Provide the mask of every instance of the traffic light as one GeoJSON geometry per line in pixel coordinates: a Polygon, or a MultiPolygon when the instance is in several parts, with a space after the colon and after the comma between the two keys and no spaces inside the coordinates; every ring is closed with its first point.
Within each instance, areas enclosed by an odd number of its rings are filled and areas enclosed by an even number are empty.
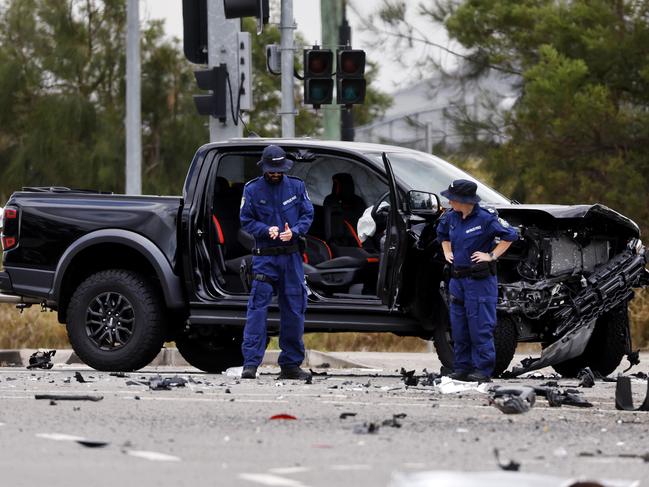
{"type": "Polygon", "coordinates": [[[323,104],[331,104],[333,99],[333,82],[332,78],[333,58],[333,51],[326,49],[320,49],[314,45],[314,49],[304,49],[304,104],[313,104],[314,108],[318,108],[323,104]]]}
{"type": "Polygon", "coordinates": [[[208,64],[207,41],[207,0],[183,0],[182,4],[183,26],[183,45],[185,57],[191,62],[197,64],[208,64]]]}
{"type": "Polygon", "coordinates": [[[364,77],[365,65],[365,52],[362,50],[342,49],[337,51],[337,103],[341,105],[363,104],[366,92],[366,81],[364,77]]]}
{"type": "Polygon", "coordinates": [[[225,17],[229,19],[245,17],[255,17],[262,20],[264,24],[267,24],[269,20],[269,0],[223,0],[225,17]]]}
{"type": "Polygon", "coordinates": [[[211,90],[211,94],[207,95],[194,95],[193,98],[196,107],[200,115],[209,115],[219,119],[222,123],[226,121],[226,85],[227,69],[225,64],[207,70],[195,71],[194,73],[199,88],[203,90],[211,90]]]}

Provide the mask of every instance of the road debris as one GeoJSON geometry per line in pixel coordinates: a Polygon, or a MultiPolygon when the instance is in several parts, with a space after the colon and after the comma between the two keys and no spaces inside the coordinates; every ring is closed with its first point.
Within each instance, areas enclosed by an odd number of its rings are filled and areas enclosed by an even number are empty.
{"type": "Polygon", "coordinates": [[[240,367],[231,367],[225,370],[224,375],[228,377],[241,377],[241,375],[243,370],[243,366],[238,366],[240,367]]]}
{"type": "Polygon", "coordinates": [[[112,372],[108,375],[120,378],[125,378],[130,376],[124,372],[112,372]]]}
{"type": "Polygon", "coordinates": [[[591,457],[614,458],[622,458],[641,459],[644,463],[649,463],[649,452],[642,454],[630,453],[608,454],[604,454],[600,449],[595,452],[581,452],[576,456],[583,457],[591,457]]]}
{"type": "Polygon", "coordinates": [[[339,418],[341,419],[345,419],[349,417],[354,417],[358,414],[354,412],[344,412],[340,414],[339,418]]]}
{"type": "Polygon", "coordinates": [[[385,426],[397,428],[401,428],[402,424],[398,421],[398,419],[402,419],[408,416],[404,413],[400,413],[398,414],[394,414],[392,418],[391,419],[387,419],[382,422],[382,426],[385,426]]]}
{"type": "Polygon", "coordinates": [[[48,370],[52,368],[54,364],[51,362],[51,358],[56,354],[56,350],[51,350],[49,351],[38,351],[32,354],[29,359],[29,364],[27,367],[27,369],[39,368],[48,370]]]}
{"type": "Polygon", "coordinates": [[[103,396],[95,395],[69,395],[47,394],[35,394],[35,399],[40,400],[48,400],[59,401],[63,400],[80,401],[91,401],[95,402],[103,400],[103,396]]]}
{"type": "Polygon", "coordinates": [[[187,384],[187,380],[178,376],[170,377],[165,377],[158,376],[151,378],[148,385],[151,390],[171,390],[172,387],[183,387],[187,384]]]}
{"type": "Polygon", "coordinates": [[[402,380],[405,384],[407,386],[417,386],[419,382],[418,378],[414,376],[415,372],[415,370],[406,371],[405,368],[402,367],[400,371],[401,377],[402,375],[402,380]]]}
{"type": "Polygon", "coordinates": [[[649,380],[647,383],[647,392],[643,402],[637,409],[634,406],[631,388],[631,381],[629,377],[623,376],[619,376],[617,382],[615,396],[616,409],[627,411],[649,411],[649,380]]]}
{"type": "Polygon", "coordinates": [[[504,386],[497,386],[491,389],[491,395],[488,402],[505,414],[520,414],[528,412],[534,406],[536,398],[536,394],[533,387],[525,386],[514,386],[510,387],[504,386]]]}
{"type": "Polygon", "coordinates": [[[589,402],[581,396],[581,392],[579,390],[570,388],[562,389],[551,387],[533,386],[534,390],[537,396],[544,397],[548,400],[548,404],[552,407],[571,406],[587,408],[593,407],[593,404],[589,402]]]}
{"type": "Polygon", "coordinates": [[[310,368],[309,370],[312,376],[328,376],[328,372],[327,371],[317,372],[310,368]]]}
{"type": "Polygon", "coordinates": [[[289,414],[283,413],[279,413],[281,414],[277,414],[270,417],[269,420],[296,420],[299,419],[295,416],[289,414]]]}
{"type": "Polygon", "coordinates": [[[78,370],[77,373],[76,371],[74,377],[78,383],[89,383],[94,381],[87,381],[78,370]]]}
{"type": "Polygon", "coordinates": [[[520,463],[510,459],[509,463],[503,463],[500,459],[499,451],[498,448],[494,448],[493,452],[498,466],[505,471],[519,471],[521,465],[520,463]]]}
{"type": "Polygon", "coordinates": [[[590,388],[595,385],[595,375],[589,367],[585,367],[578,372],[577,377],[579,381],[579,387],[590,388]]]}
{"type": "Polygon", "coordinates": [[[124,453],[128,455],[145,459],[153,461],[182,461],[179,457],[174,456],[157,452],[148,451],[128,450],[123,450],[123,454],[124,453]]]}
{"type": "Polygon", "coordinates": [[[379,429],[379,425],[375,423],[371,422],[366,422],[354,425],[352,430],[354,434],[374,434],[378,433],[379,429]]]}
{"type": "Polygon", "coordinates": [[[102,441],[90,440],[83,439],[81,440],[76,440],[77,443],[86,447],[91,448],[97,448],[104,447],[110,444],[109,443],[109,442],[102,441]]]}

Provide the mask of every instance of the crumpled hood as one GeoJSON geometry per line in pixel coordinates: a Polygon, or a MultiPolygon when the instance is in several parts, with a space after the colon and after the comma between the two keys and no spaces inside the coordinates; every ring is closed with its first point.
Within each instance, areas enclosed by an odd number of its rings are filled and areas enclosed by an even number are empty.
{"type": "Polygon", "coordinates": [[[640,230],[638,226],[634,221],[612,209],[600,204],[586,205],[561,205],[539,204],[514,204],[510,205],[492,205],[503,218],[507,219],[511,217],[526,223],[536,220],[547,220],[548,218],[559,219],[584,219],[597,221],[608,220],[621,226],[631,232],[632,236],[636,237],[640,237],[640,230]]]}

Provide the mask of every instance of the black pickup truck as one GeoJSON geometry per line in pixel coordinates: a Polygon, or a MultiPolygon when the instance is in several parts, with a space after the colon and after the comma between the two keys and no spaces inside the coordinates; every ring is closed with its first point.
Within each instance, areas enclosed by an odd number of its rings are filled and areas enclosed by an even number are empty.
{"type": "MultiPolygon", "coordinates": [[[[315,208],[314,223],[306,239],[303,257],[309,302],[305,324],[306,332],[379,331],[434,340],[440,360],[452,367],[452,340],[448,323],[445,263],[435,236],[436,222],[449,203],[436,195],[455,178],[474,178],[438,157],[398,147],[358,143],[299,140],[239,139],[202,146],[194,156],[180,197],[126,196],[56,187],[27,188],[13,194],[4,207],[3,270],[0,274],[0,301],[25,306],[37,304],[57,311],[77,355],[91,367],[103,370],[134,370],[149,364],[165,341],[174,341],[182,355],[194,366],[213,373],[242,362],[240,347],[246,311],[251,242],[239,227],[240,200],[245,182],[259,175],[256,164],[264,147],[271,142],[282,146],[295,163],[290,173],[303,179],[315,208]],[[357,233],[357,222],[364,212],[375,222],[375,232],[357,233]]],[[[527,362],[518,372],[551,365],[567,376],[587,365],[608,375],[631,350],[627,308],[635,287],[648,285],[647,256],[635,222],[600,204],[570,206],[517,204],[477,180],[482,203],[517,228],[520,238],[498,263],[499,288],[496,374],[507,369],[518,341],[542,343],[542,356],[527,362]]],[[[270,334],[277,332],[278,312],[275,304],[269,314],[270,334]]]]}

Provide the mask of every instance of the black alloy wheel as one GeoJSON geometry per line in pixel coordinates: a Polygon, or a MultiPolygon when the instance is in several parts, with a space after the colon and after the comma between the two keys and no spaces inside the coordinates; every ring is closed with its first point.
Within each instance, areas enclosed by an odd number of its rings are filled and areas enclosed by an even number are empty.
{"type": "Polygon", "coordinates": [[[133,335],[135,324],[135,313],[132,304],[125,296],[117,292],[106,292],[100,294],[93,299],[88,306],[86,314],[86,332],[90,340],[101,350],[113,350],[125,346],[133,335]]]}

